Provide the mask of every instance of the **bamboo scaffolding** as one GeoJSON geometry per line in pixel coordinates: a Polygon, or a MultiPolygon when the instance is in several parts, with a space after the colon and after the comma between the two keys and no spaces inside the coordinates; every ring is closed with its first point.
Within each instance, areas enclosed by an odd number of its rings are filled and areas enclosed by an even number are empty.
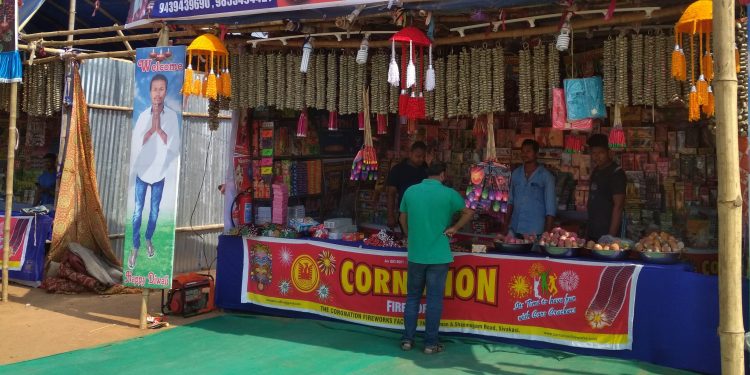
{"type": "Polygon", "coordinates": [[[716,141],[718,177],[718,200],[719,263],[718,267],[719,295],[719,331],[722,373],[728,375],[744,374],[744,332],[742,312],[742,276],[741,272],[742,212],[743,201],[740,187],[737,103],[737,81],[734,56],[735,26],[734,13],[736,3],[732,0],[713,0],[713,16],[714,66],[715,78],[713,82],[716,103],[715,112],[717,127],[716,141]]]}
{"type": "Polygon", "coordinates": [[[2,284],[2,302],[8,303],[9,258],[11,248],[10,244],[11,234],[13,195],[15,156],[17,109],[18,111],[17,99],[18,83],[12,82],[10,90],[10,108],[7,155],[5,200],[5,216],[3,232],[4,233],[3,244],[2,284]]]}
{"type": "MultiPolygon", "coordinates": [[[[127,35],[108,37],[84,39],[81,39],[70,42],[66,41],[52,41],[42,40],[38,43],[44,47],[48,46],[55,47],[89,45],[96,45],[117,42],[138,41],[154,39],[158,39],[160,35],[159,33],[148,33],[150,34],[127,35]]],[[[192,31],[177,31],[169,34],[173,37],[193,36],[196,34],[192,31]]]]}
{"type": "MultiPolygon", "coordinates": [[[[444,46],[511,38],[522,38],[543,35],[551,35],[558,32],[558,24],[545,26],[539,26],[532,28],[522,28],[510,30],[493,32],[468,34],[464,37],[456,36],[436,38],[434,44],[438,46],[444,46]]],[[[651,18],[642,13],[632,13],[614,16],[610,21],[605,21],[600,17],[585,19],[574,19],[571,23],[574,30],[586,29],[594,27],[611,26],[644,22],[654,22],[660,19],[678,17],[684,10],[686,6],[676,6],[653,11],[651,18]]],[[[340,41],[324,40],[317,39],[315,43],[315,48],[333,48],[358,49],[362,41],[353,39],[340,41]]],[[[391,43],[387,40],[370,41],[369,48],[389,48],[391,43]]],[[[286,40],[287,48],[292,47],[301,48],[305,40],[286,40]]],[[[263,45],[262,39],[252,41],[263,45]]]]}

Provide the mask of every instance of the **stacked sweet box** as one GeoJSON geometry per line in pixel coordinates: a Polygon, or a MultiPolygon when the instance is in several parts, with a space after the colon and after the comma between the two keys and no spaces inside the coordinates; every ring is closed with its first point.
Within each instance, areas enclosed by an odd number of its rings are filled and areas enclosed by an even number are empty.
{"type": "Polygon", "coordinates": [[[272,218],[272,222],[276,224],[285,225],[287,224],[287,222],[289,190],[285,184],[273,184],[272,218]]]}

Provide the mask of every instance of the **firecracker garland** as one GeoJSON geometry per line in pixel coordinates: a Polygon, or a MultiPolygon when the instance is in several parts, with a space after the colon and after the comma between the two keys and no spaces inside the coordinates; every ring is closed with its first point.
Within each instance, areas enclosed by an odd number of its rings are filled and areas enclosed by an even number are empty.
{"type": "Polygon", "coordinates": [[[348,70],[347,59],[343,54],[338,57],[339,64],[339,68],[338,75],[340,83],[338,87],[338,112],[340,115],[344,115],[348,114],[349,107],[348,84],[347,85],[348,77],[348,70]]]}
{"type": "Polygon", "coordinates": [[[655,42],[654,52],[650,57],[654,67],[652,70],[654,71],[654,94],[656,106],[663,107],[667,105],[672,97],[677,94],[677,81],[671,76],[672,64],[672,59],[668,57],[672,49],[672,38],[665,35],[658,35],[652,38],[655,42]]]}
{"type": "MultiPolygon", "coordinates": [[[[631,93],[632,101],[633,105],[643,105],[644,103],[643,91],[644,79],[644,36],[641,34],[635,34],[630,36],[630,59],[631,65],[630,69],[632,78],[631,93]]],[[[649,61],[649,71],[654,69],[653,61],[649,61]]]]}
{"type": "Polygon", "coordinates": [[[553,89],[560,87],[560,52],[556,48],[555,44],[551,43],[547,45],[547,73],[548,88],[547,104],[548,110],[552,110],[552,95],[553,89]]]}
{"type": "MultiPolygon", "coordinates": [[[[353,63],[350,62],[354,68],[356,75],[356,83],[354,89],[355,94],[358,99],[357,101],[357,105],[355,109],[356,113],[365,112],[363,101],[363,94],[362,94],[365,89],[366,83],[368,67],[367,61],[363,64],[358,64],[356,61],[356,56],[352,56],[353,63]]],[[[367,97],[369,98],[369,94],[367,97]]]]}
{"type": "MultiPolygon", "coordinates": [[[[240,93],[238,106],[243,109],[250,108],[250,97],[253,96],[257,97],[257,89],[254,95],[250,93],[250,85],[248,84],[250,76],[250,63],[251,55],[243,51],[240,55],[239,60],[239,74],[238,81],[233,86],[239,87],[240,93]]],[[[232,75],[233,78],[237,76],[232,75]]]]}
{"type": "Polygon", "coordinates": [[[492,108],[492,112],[505,112],[505,97],[504,93],[505,83],[505,63],[504,50],[502,46],[498,45],[492,50],[492,108]]]}
{"type": "MultiPolygon", "coordinates": [[[[641,86],[641,95],[643,103],[642,104],[650,107],[656,105],[656,93],[659,89],[657,86],[657,75],[661,73],[661,67],[657,59],[656,49],[657,49],[659,38],[651,35],[644,36],[643,47],[643,60],[648,63],[644,64],[643,75],[643,83],[641,86]]],[[[665,66],[664,61],[661,66],[665,66]]],[[[666,87],[664,89],[666,92],[666,87]]]]}
{"type": "Polygon", "coordinates": [[[329,52],[326,61],[326,110],[336,113],[339,111],[337,97],[338,99],[338,94],[337,90],[339,89],[339,72],[337,71],[338,63],[338,56],[333,52],[329,52]]]}
{"type": "Polygon", "coordinates": [[[296,57],[292,54],[285,54],[286,80],[285,99],[285,109],[296,109],[296,97],[298,93],[297,86],[299,86],[298,81],[294,79],[296,78],[295,73],[299,71],[299,66],[296,62],[296,57]]]}
{"type": "Polygon", "coordinates": [[[240,73],[240,65],[239,67],[240,55],[238,54],[230,54],[230,65],[229,69],[232,80],[232,85],[231,96],[233,99],[231,102],[231,109],[236,110],[241,109],[242,97],[241,98],[244,87],[240,87],[241,80],[240,73]]]}
{"type": "Polygon", "coordinates": [[[256,98],[258,106],[265,106],[269,105],[268,100],[269,95],[266,89],[267,85],[270,84],[270,79],[268,75],[268,58],[264,55],[258,54],[256,57],[256,63],[257,71],[255,76],[256,78],[255,83],[251,82],[250,90],[256,90],[256,98]]]}
{"type": "MultiPolygon", "coordinates": [[[[267,81],[265,85],[267,88],[267,105],[271,107],[277,107],[276,97],[278,80],[278,71],[276,61],[276,54],[268,53],[270,54],[265,55],[266,59],[267,73],[267,81]]],[[[259,84],[258,89],[260,90],[262,89],[259,84]]]]}
{"type": "Polygon", "coordinates": [[[243,90],[247,92],[246,100],[246,104],[245,108],[254,108],[259,105],[258,100],[258,90],[255,89],[254,84],[257,80],[257,76],[259,68],[258,60],[264,58],[254,53],[249,55],[248,60],[248,73],[246,79],[242,83],[243,90]]]}
{"type": "Polygon", "coordinates": [[[276,70],[276,80],[277,84],[276,93],[276,105],[277,109],[282,110],[286,107],[286,95],[284,95],[286,87],[286,71],[287,73],[285,55],[280,54],[282,53],[277,53],[275,58],[276,70]]]}
{"type": "Polygon", "coordinates": [[[458,82],[458,55],[454,54],[451,51],[446,60],[447,61],[446,68],[446,109],[447,117],[452,118],[458,116],[458,103],[459,99],[458,82]]]}
{"type": "Polygon", "coordinates": [[[472,82],[470,68],[471,70],[471,54],[465,47],[459,55],[458,70],[458,93],[457,116],[468,116],[470,108],[469,107],[470,103],[471,89],[470,87],[472,82]]]}
{"type": "Polygon", "coordinates": [[[436,82],[435,91],[435,107],[434,114],[435,120],[441,121],[446,118],[446,66],[444,57],[440,57],[435,60],[436,82]]]}
{"type": "Polygon", "coordinates": [[[326,94],[327,90],[326,85],[326,74],[327,64],[326,59],[327,55],[321,52],[315,55],[315,70],[314,74],[315,84],[315,103],[314,107],[318,109],[322,109],[326,108],[326,94]]]}
{"type": "Polygon", "coordinates": [[[615,49],[615,41],[610,38],[604,41],[603,48],[602,70],[603,76],[603,95],[605,106],[612,106],[615,104],[616,94],[616,86],[615,49]]]}
{"type": "Polygon", "coordinates": [[[55,111],[54,108],[54,90],[57,85],[54,79],[54,64],[45,64],[47,67],[46,75],[45,106],[45,116],[49,117],[53,116],[55,111]]]}
{"type": "Polygon", "coordinates": [[[519,111],[525,113],[531,113],[533,109],[531,77],[531,54],[527,45],[519,51],[519,87],[518,91],[519,101],[519,111]]]}
{"type": "Polygon", "coordinates": [[[481,103],[480,108],[481,112],[485,114],[493,112],[493,107],[492,103],[493,91],[492,83],[493,81],[492,50],[486,48],[482,48],[482,59],[483,63],[481,67],[482,71],[481,73],[483,77],[481,95],[480,99],[481,103]]]}
{"type": "Polygon", "coordinates": [[[537,44],[533,49],[532,73],[533,101],[533,112],[538,115],[542,115],[546,113],[547,109],[548,85],[547,80],[547,73],[548,71],[545,46],[541,44],[537,44]]]}
{"type": "Polygon", "coordinates": [[[219,127],[219,120],[218,116],[220,111],[220,106],[219,99],[215,99],[209,98],[208,101],[208,127],[210,131],[216,131],[219,127]]]}
{"type": "Polygon", "coordinates": [[[315,82],[316,84],[315,78],[316,60],[315,56],[311,56],[309,63],[308,70],[306,73],[301,73],[301,78],[304,82],[304,94],[303,107],[307,108],[315,106],[315,97],[316,89],[315,82]]]}
{"type": "Polygon", "coordinates": [[[293,99],[292,108],[298,111],[304,110],[305,106],[305,101],[306,83],[304,79],[303,75],[299,68],[301,64],[302,60],[302,55],[294,54],[292,61],[292,77],[291,82],[292,88],[295,93],[293,99]]]}
{"type": "Polygon", "coordinates": [[[621,35],[616,38],[615,44],[616,68],[616,91],[615,104],[622,106],[630,106],[628,74],[628,40],[626,36],[621,35]]]}
{"type": "Polygon", "coordinates": [[[483,62],[481,56],[481,49],[477,48],[473,48],[470,50],[469,65],[469,98],[470,114],[473,118],[477,118],[481,113],[481,88],[485,81],[482,81],[482,68],[483,62]]]}

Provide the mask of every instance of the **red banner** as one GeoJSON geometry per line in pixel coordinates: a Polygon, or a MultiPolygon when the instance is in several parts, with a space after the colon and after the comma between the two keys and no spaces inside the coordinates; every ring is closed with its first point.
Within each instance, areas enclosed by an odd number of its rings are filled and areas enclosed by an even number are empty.
{"type": "MultiPolygon", "coordinates": [[[[29,235],[32,225],[33,217],[12,217],[11,220],[10,245],[9,270],[14,271],[20,271],[24,263],[26,257],[26,253],[28,245],[29,235]]],[[[0,266],[3,263],[2,252],[4,244],[4,232],[2,229],[4,226],[5,217],[0,216],[0,266]]]]}
{"type": "MultiPolygon", "coordinates": [[[[636,284],[641,266],[623,263],[603,263],[485,254],[462,254],[456,254],[447,277],[441,326],[442,332],[457,332],[542,341],[572,346],[616,350],[632,348],[632,330],[636,284]]],[[[403,312],[406,294],[407,260],[405,252],[376,251],[312,241],[263,238],[246,240],[244,265],[242,301],[274,308],[310,313],[373,326],[398,329],[403,328],[403,312]]],[[[420,313],[419,329],[424,327],[424,316],[420,313]]]]}

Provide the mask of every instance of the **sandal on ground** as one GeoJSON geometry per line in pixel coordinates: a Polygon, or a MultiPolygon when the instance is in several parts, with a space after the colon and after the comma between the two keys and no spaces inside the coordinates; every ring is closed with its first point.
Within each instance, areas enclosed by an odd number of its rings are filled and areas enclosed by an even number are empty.
{"type": "Polygon", "coordinates": [[[444,345],[440,344],[436,344],[438,345],[426,346],[424,349],[424,354],[433,354],[443,352],[445,349],[444,345]]]}
{"type": "Polygon", "coordinates": [[[413,346],[413,341],[411,340],[405,339],[401,341],[401,348],[402,350],[407,351],[411,350],[413,346]]]}

